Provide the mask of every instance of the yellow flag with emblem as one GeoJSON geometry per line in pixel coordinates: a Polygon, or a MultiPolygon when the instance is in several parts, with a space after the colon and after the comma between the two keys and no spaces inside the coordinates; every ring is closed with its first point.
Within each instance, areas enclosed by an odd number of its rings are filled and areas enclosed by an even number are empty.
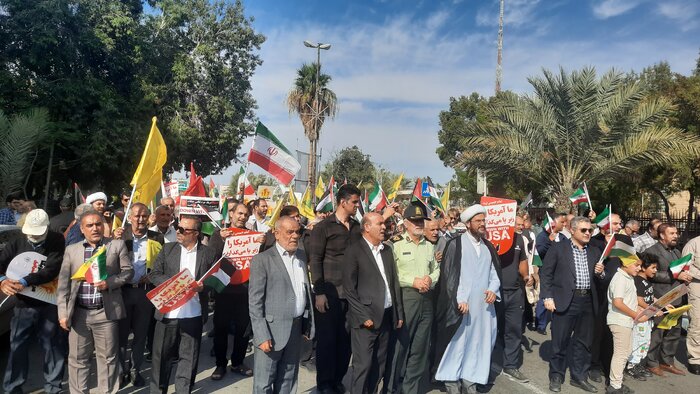
{"type": "Polygon", "coordinates": [[[691,305],[685,305],[680,307],[669,310],[668,313],[657,326],[657,329],[668,330],[676,326],[680,317],[687,311],[691,308],[691,305]]]}
{"type": "Polygon", "coordinates": [[[146,259],[146,265],[147,269],[151,269],[155,260],[162,249],[162,245],[158,242],[154,240],[147,240],[146,259]]]}
{"type": "Polygon", "coordinates": [[[316,198],[321,198],[325,192],[326,191],[326,187],[321,176],[319,174],[319,178],[317,184],[316,183],[315,194],[316,198]]]}
{"type": "Polygon", "coordinates": [[[450,193],[451,184],[449,181],[448,184],[446,188],[444,189],[443,194],[441,198],[441,203],[443,207],[446,211],[449,209],[449,205],[450,193]]]}
{"type": "Polygon", "coordinates": [[[311,191],[308,186],[307,187],[302,197],[301,202],[299,206],[300,214],[310,220],[314,220],[315,217],[312,198],[311,191]]]}
{"type": "Polygon", "coordinates": [[[134,191],[131,203],[139,202],[147,204],[154,198],[161,187],[162,177],[162,169],[167,160],[167,149],[163,138],[156,124],[157,120],[154,116],[152,119],[152,126],[140,161],[137,169],[130,183],[134,187],[134,191]]]}
{"type": "Polygon", "coordinates": [[[400,188],[400,186],[404,176],[402,172],[393,184],[389,194],[387,195],[387,199],[392,203],[395,199],[400,188]]]}

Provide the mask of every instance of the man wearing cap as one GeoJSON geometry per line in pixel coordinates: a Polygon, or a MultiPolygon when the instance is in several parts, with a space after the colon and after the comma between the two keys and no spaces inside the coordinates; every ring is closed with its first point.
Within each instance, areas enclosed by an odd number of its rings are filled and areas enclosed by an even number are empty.
{"type": "Polygon", "coordinates": [[[44,391],[48,393],[60,393],[65,361],[66,344],[65,334],[59,330],[56,305],[30,296],[31,292],[27,291],[43,285],[55,287],[55,280],[59,272],[65,247],[62,235],[48,229],[49,217],[41,208],[29,212],[22,228],[25,237],[16,237],[7,243],[0,253],[0,288],[6,296],[17,296],[10,327],[10,351],[3,383],[3,390],[7,393],[21,393],[23,385],[27,379],[29,363],[28,355],[30,341],[37,336],[44,351],[44,376],[45,380],[44,391]],[[35,262],[36,267],[29,272],[18,272],[18,264],[28,260],[35,262]]]}
{"type": "Polygon", "coordinates": [[[108,199],[105,193],[101,192],[97,192],[87,196],[86,201],[87,204],[91,204],[94,209],[103,216],[104,220],[103,229],[104,227],[104,237],[110,237],[112,232],[111,223],[112,223],[111,214],[107,209],[107,203],[108,199]]]}
{"type": "Polygon", "coordinates": [[[477,384],[487,384],[489,375],[491,354],[497,337],[497,321],[494,303],[500,299],[501,274],[498,255],[493,245],[485,238],[486,234],[485,222],[486,210],[483,206],[476,204],[463,211],[459,218],[468,227],[464,235],[450,239],[445,250],[442,276],[443,280],[438,283],[436,321],[437,329],[435,359],[438,367],[435,379],[444,382],[448,393],[476,393],[477,384]]]}
{"type": "Polygon", "coordinates": [[[119,389],[118,336],[118,320],[125,318],[125,309],[121,291],[121,287],[129,282],[133,275],[131,258],[123,241],[104,238],[104,217],[96,211],[88,211],[81,216],[79,222],[84,241],[70,245],[66,248],[58,279],[57,296],[58,318],[60,326],[69,333],[68,371],[70,392],[88,393],[88,381],[92,358],[96,357],[98,393],[114,393],[119,389]],[[99,252],[104,248],[106,279],[90,283],[73,277],[83,265],[99,252]]]}
{"type": "Polygon", "coordinates": [[[417,393],[422,385],[422,379],[428,367],[428,359],[433,318],[433,290],[440,276],[440,270],[434,254],[435,246],[424,237],[424,222],[430,219],[425,215],[425,206],[413,204],[407,207],[404,213],[405,232],[392,238],[394,255],[405,315],[405,327],[397,332],[397,340],[388,379],[385,384],[387,392],[417,393]]]}

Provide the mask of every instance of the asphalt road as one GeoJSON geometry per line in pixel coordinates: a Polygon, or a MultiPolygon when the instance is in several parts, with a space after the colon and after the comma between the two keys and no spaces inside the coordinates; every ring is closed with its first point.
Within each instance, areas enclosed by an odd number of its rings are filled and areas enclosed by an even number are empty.
{"type": "MultiPolygon", "coordinates": [[[[498,394],[531,393],[548,393],[547,360],[551,349],[549,337],[529,331],[526,335],[533,343],[533,353],[524,353],[524,363],[521,370],[530,378],[530,382],[525,384],[517,382],[504,375],[499,376],[489,393],[498,394]]],[[[209,355],[212,344],[211,338],[204,337],[202,342],[198,375],[194,393],[251,393],[253,378],[244,378],[229,372],[219,381],[213,381],[209,378],[214,368],[214,358],[209,355]]],[[[654,377],[645,382],[631,381],[624,382],[638,393],[660,394],[700,392],[700,376],[689,375],[683,376],[654,377]]],[[[40,366],[43,358],[39,346],[35,344],[31,349],[30,376],[24,388],[26,392],[42,393],[43,378],[40,366]]],[[[315,374],[313,365],[300,367],[299,393],[315,393],[315,374]]],[[[0,370],[4,371],[9,347],[7,335],[2,337],[2,344],[0,348],[0,370]]],[[[677,359],[677,366],[685,366],[685,338],[679,347],[677,359]]],[[[584,393],[583,391],[568,385],[568,379],[562,387],[562,394],[584,393]]],[[[148,393],[148,387],[137,388],[128,385],[121,393],[148,393]]],[[[146,363],[143,375],[148,381],[150,372],[150,364],[146,363]]],[[[252,367],[252,353],[246,359],[246,364],[252,367]]],[[[597,384],[600,393],[604,393],[604,384],[597,384]]],[[[94,366],[91,387],[95,386],[94,366]]],[[[440,393],[436,388],[429,393],[440,393]]],[[[174,392],[174,388],[171,384],[169,392],[174,392]]],[[[95,388],[91,393],[98,393],[95,388]]]]}

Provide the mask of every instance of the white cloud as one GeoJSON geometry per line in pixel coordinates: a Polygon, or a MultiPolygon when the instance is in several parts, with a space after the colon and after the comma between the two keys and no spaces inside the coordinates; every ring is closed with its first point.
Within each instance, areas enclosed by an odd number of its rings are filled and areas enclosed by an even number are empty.
{"type": "Polygon", "coordinates": [[[669,1],[658,3],[658,10],[660,14],[673,21],[678,22],[678,26],[681,30],[686,31],[692,30],[696,28],[700,25],[698,19],[700,16],[700,3],[696,0],[685,1],[681,0],[674,1],[669,1]]]}
{"type": "Polygon", "coordinates": [[[635,8],[646,0],[602,0],[593,5],[593,12],[596,17],[600,19],[606,19],[620,15],[621,15],[635,8]]]}
{"type": "MultiPolygon", "coordinates": [[[[510,0],[505,2],[504,7],[504,25],[511,27],[519,27],[527,25],[533,25],[536,23],[535,16],[541,0],[510,0]]],[[[489,5],[482,7],[477,11],[476,18],[476,22],[478,26],[498,26],[499,22],[500,6],[500,2],[493,0],[489,5]]]]}

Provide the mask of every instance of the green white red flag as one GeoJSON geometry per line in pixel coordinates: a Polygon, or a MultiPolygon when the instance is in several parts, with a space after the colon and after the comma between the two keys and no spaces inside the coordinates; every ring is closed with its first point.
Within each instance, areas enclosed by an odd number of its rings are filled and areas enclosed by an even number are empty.
{"type": "Polygon", "coordinates": [[[553,224],[553,220],[549,214],[550,213],[546,212],[546,217],[545,217],[543,222],[542,225],[543,230],[547,232],[547,233],[551,233],[553,224]]]}
{"type": "Polygon", "coordinates": [[[369,195],[369,211],[378,212],[385,208],[388,204],[387,197],[378,181],[375,180],[374,188],[369,195]]]}
{"type": "Polygon", "coordinates": [[[583,187],[579,187],[569,198],[571,202],[573,205],[577,205],[583,203],[588,203],[588,196],[586,192],[583,187]]]}
{"type": "Polygon", "coordinates": [[[679,274],[684,271],[689,271],[690,267],[690,263],[692,259],[692,253],[673,261],[669,264],[669,268],[673,275],[673,277],[677,279],[679,274]]]}
{"type": "Polygon", "coordinates": [[[598,228],[603,229],[607,229],[610,227],[611,219],[611,208],[609,204],[599,215],[597,215],[593,221],[597,226],[598,228]]]}
{"type": "Polygon", "coordinates": [[[256,132],[254,143],[249,154],[249,162],[254,163],[262,168],[284,185],[289,185],[301,167],[300,163],[296,160],[292,154],[271,131],[260,122],[257,123],[256,132]]]}

